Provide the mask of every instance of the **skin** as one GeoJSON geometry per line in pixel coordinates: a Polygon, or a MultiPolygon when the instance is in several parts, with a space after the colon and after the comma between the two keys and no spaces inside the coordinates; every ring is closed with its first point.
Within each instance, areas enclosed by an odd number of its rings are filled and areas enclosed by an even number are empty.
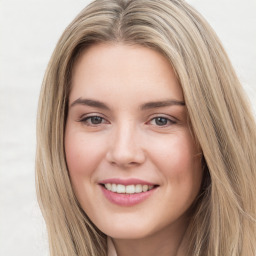
{"type": "Polygon", "coordinates": [[[75,193],[82,207],[88,216],[99,229],[112,238],[119,256],[134,255],[183,255],[185,249],[184,236],[189,220],[188,210],[199,193],[202,177],[200,150],[192,137],[189,127],[186,106],[179,104],[173,104],[166,106],[153,106],[142,109],[142,105],[151,102],[170,100],[180,102],[184,101],[183,92],[169,62],[159,53],[151,49],[140,46],[132,46],[117,44],[100,44],[91,46],[80,56],[73,70],[72,85],[69,101],[69,107],[65,135],[65,149],[67,162],[71,180],[75,193]],[[99,181],[111,178],[119,178],[123,179],[136,178],[159,185],[148,199],[134,206],[121,206],[111,203],[103,194],[99,181]],[[88,99],[101,102],[107,105],[108,109],[79,103],[78,99],[88,99]],[[101,117],[92,119],[92,115],[101,117]],[[161,122],[156,117],[162,117],[161,122]]]}

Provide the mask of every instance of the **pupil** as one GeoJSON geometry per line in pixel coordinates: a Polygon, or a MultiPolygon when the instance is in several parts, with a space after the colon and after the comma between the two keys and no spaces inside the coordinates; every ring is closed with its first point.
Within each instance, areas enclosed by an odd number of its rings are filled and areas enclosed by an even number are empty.
{"type": "Polygon", "coordinates": [[[100,124],[102,122],[102,118],[97,116],[91,118],[91,122],[94,124],[100,124]]]}
{"type": "Polygon", "coordinates": [[[162,117],[157,117],[156,120],[156,124],[160,126],[166,125],[167,123],[167,119],[162,117]]]}

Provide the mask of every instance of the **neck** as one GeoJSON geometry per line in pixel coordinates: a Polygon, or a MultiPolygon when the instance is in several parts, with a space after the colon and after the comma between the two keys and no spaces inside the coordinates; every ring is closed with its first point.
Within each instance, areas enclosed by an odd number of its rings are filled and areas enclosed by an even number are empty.
{"type": "Polygon", "coordinates": [[[156,232],[155,233],[145,237],[137,239],[112,239],[116,249],[118,256],[128,256],[132,255],[141,256],[156,256],[154,255],[163,256],[185,256],[186,246],[185,237],[185,233],[187,228],[188,222],[184,223],[184,219],[178,221],[175,223],[168,226],[160,231],[156,232]]]}

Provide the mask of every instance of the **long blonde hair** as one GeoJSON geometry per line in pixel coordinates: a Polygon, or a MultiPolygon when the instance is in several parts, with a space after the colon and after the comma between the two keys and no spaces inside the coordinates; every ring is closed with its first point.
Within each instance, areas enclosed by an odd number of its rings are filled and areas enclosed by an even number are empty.
{"type": "Polygon", "coordinates": [[[93,44],[103,42],[121,42],[125,44],[136,44],[151,48],[163,54],[171,63],[181,84],[193,132],[202,149],[204,158],[203,165],[205,173],[201,191],[194,205],[194,210],[187,233],[189,237],[189,256],[256,256],[256,125],[251,111],[237,77],[225,52],[214,32],[204,19],[190,6],[182,0],[96,0],[85,8],[66,29],[60,39],[53,53],[44,78],[39,103],[37,129],[36,179],[38,200],[47,226],[51,256],[106,256],[106,237],[88,218],[80,206],[73,192],[65,159],[64,137],[68,100],[71,83],[72,68],[79,54],[87,47],[93,44]]]}

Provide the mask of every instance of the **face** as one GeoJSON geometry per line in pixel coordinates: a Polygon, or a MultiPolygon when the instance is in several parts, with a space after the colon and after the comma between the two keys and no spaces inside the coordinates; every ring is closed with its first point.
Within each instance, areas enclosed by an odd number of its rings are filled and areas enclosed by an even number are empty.
{"type": "Polygon", "coordinates": [[[100,44],[92,46],[82,54],[74,66],[65,135],[65,152],[72,185],[76,195],[84,211],[95,225],[104,233],[114,238],[141,238],[155,234],[164,230],[169,231],[175,226],[179,229],[183,226],[187,217],[187,211],[195,199],[199,191],[202,177],[200,150],[192,138],[188,123],[188,118],[182,90],[169,62],[156,51],[140,46],[129,46],[121,44],[100,44]]]}

